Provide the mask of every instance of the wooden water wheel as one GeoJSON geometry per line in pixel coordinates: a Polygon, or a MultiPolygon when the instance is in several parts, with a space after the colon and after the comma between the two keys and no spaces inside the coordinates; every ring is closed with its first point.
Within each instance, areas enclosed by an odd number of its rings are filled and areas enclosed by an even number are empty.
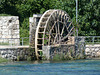
{"type": "Polygon", "coordinates": [[[74,32],[74,26],[73,26],[69,16],[65,11],[59,10],[49,10],[45,12],[40,19],[36,30],[35,39],[35,51],[37,58],[37,60],[40,56],[42,51],[42,47],[45,46],[50,45],[65,44],[66,44],[67,40],[68,42],[68,37],[72,35],[74,32]]]}

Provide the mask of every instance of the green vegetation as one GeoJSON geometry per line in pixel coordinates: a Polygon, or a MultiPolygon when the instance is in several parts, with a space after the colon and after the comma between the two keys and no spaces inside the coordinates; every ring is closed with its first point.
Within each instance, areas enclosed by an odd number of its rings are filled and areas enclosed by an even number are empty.
{"type": "Polygon", "coordinates": [[[1,57],[0,58],[0,63],[5,62],[9,61],[8,60],[1,57]]]}
{"type": "Polygon", "coordinates": [[[0,14],[0,16],[10,16],[12,15],[4,14],[0,14]]]}
{"type": "Polygon", "coordinates": [[[72,60],[81,59],[85,59],[87,57],[85,56],[84,56],[81,54],[76,55],[75,57],[73,56],[69,53],[65,54],[66,55],[62,54],[55,54],[52,60],[56,61],[63,60],[72,60]]]}
{"type": "Polygon", "coordinates": [[[28,60],[26,61],[31,61],[36,59],[34,52],[35,54],[35,50],[34,49],[30,47],[28,50],[24,49],[22,55],[21,53],[18,57],[17,55],[17,61],[28,60]],[[25,51],[26,53],[28,55],[25,55],[25,51]]]}
{"type": "Polygon", "coordinates": [[[77,54],[76,56],[72,48],[69,50],[68,51],[68,52],[64,54],[65,53],[61,54],[63,53],[57,54],[56,53],[53,57],[54,62],[55,61],[64,60],[72,60],[81,59],[85,59],[86,57],[84,53],[84,51],[83,49],[81,54],[81,52],[77,53],[77,54]]]}
{"type": "Polygon", "coordinates": [[[21,38],[20,41],[21,46],[22,44],[25,45],[29,45],[29,38],[21,38]]]}
{"type": "Polygon", "coordinates": [[[9,43],[2,43],[4,42],[0,43],[0,45],[9,45],[9,43]]]}
{"type": "Polygon", "coordinates": [[[47,56],[42,56],[42,60],[49,60],[45,57],[47,56]]]}
{"type": "Polygon", "coordinates": [[[1,14],[0,16],[5,15],[5,16],[8,15],[12,15],[19,16],[20,22],[20,29],[21,37],[28,37],[29,35],[29,23],[28,18],[34,14],[41,14],[39,13],[43,14],[46,10],[51,9],[61,9],[67,12],[72,19],[73,22],[75,26],[79,26],[79,35],[87,35],[85,36],[91,35],[89,36],[94,35],[99,35],[100,33],[100,20],[99,22],[100,16],[99,17],[100,13],[100,0],[77,0],[79,1],[78,5],[79,3],[78,12],[79,10],[78,15],[78,23],[75,23],[75,14],[76,16],[75,10],[76,12],[75,7],[75,0],[0,0],[0,14],[1,14]]]}
{"type": "Polygon", "coordinates": [[[53,58],[54,61],[65,60],[74,60],[74,57],[71,56],[70,53],[66,53],[68,54],[63,55],[65,54],[55,54],[53,58]]]}

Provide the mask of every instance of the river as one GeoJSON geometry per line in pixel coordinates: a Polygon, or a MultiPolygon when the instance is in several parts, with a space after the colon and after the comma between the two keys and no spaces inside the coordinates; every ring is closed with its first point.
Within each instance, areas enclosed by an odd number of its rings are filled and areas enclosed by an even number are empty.
{"type": "Polygon", "coordinates": [[[94,59],[96,60],[78,60],[70,61],[66,61],[56,62],[58,61],[54,62],[44,61],[36,62],[38,61],[29,62],[25,61],[21,62],[15,62],[1,63],[0,66],[0,75],[100,75],[100,60],[94,59]]]}

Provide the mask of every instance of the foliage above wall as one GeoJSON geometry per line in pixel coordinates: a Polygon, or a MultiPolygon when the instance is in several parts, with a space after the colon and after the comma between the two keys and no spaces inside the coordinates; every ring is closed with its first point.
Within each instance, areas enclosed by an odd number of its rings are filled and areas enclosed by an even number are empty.
{"type": "MultiPolygon", "coordinates": [[[[21,37],[26,37],[30,35],[28,33],[29,29],[29,25],[28,18],[34,14],[41,14],[39,13],[43,14],[46,10],[51,9],[61,9],[67,12],[74,22],[75,20],[75,14],[76,16],[75,10],[76,12],[75,7],[75,0],[0,0],[0,14],[6,14],[18,16],[21,18],[19,18],[20,20],[20,25],[21,33],[21,37]]],[[[78,0],[79,7],[78,12],[79,10],[78,15],[79,13],[78,17],[79,33],[79,35],[100,35],[100,25],[99,27],[100,23],[100,0],[78,0]]]]}

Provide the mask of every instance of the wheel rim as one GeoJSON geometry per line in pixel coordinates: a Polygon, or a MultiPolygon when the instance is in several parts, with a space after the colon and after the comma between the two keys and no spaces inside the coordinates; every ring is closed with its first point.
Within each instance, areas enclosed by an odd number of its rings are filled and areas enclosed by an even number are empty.
{"type": "Polygon", "coordinates": [[[68,36],[71,36],[74,32],[74,27],[70,19],[70,18],[66,12],[61,10],[49,10],[45,12],[42,16],[38,24],[35,37],[35,50],[37,58],[37,60],[39,56],[41,51],[42,51],[42,47],[45,46],[49,45],[64,44],[68,44],[66,43],[68,40],[68,36]]]}

